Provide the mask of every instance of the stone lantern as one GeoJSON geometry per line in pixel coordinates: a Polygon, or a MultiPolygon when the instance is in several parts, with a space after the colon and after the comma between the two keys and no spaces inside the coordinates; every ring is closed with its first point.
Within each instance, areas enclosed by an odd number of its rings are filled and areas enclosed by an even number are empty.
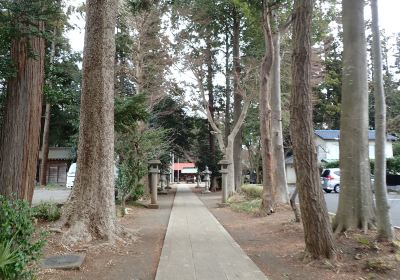
{"type": "Polygon", "coordinates": [[[210,182],[211,180],[210,176],[212,173],[208,168],[208,166],[206,166],[204,171],[201,173],[204,174],[204,178],[205,186],[204,192],[206,193],[210,192],[209,190],[210,186],[210,182]]]}
{"type": "Polygon", "coordinates": [[[228,166],[232,163],[226,159],[224,159],[218,162],[218,163],[220,166],[220,172],[222,176],[222,204],[225,204],[227,201],[228,195],[227,182],[228,170],[228,166]]]}
{"type": "Polygon", "coordinates": [[[148,206],[148,207],[153,209],[157,209],[160,207],[157,203],[157,192],[158,176],[160,172],[159,168],[161,163],[160,160],[152,160],[148,162],[149,166],[149,172],[151,176],[150,184],[151,184],[150,188],[151,192],[151,202],[148,206]]]}
{"type": "Polygon", "coordinates": [[[167,170],[166,169],[163,173],[163,174],[165,177],[165,185],[166,183],[165,189],[167,190],[171,189],[170,184],[170,175],[171,173],[167,170]]]}

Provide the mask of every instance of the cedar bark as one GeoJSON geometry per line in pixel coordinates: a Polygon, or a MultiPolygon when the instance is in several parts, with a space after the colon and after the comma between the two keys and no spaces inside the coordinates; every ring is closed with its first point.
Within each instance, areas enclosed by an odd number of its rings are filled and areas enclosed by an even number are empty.
{"type": "MultiPolygon", "coordinates": [[[[233,53],[233,69],[234,67],[233,88],[234,101],[233,108],[234,106],[233,119],[234,123],[236,123],[241,115],[243,98],[240,92],[239,88],[240,76],[241,72],[240,59],[240,28],[241,16],[238,10],[235,7],[233,10],[233,36],[232,40],[233,46],[232,45],[233,53]]],[[[241,165],[242,157],[242,128],[241,126],[238,132],[235,137],[233,147],[233,164],[234,172],[233,185],[232,187],[234,191],[240,190],[241,181],[242,173],[242,163],[241,165]]]]}
{"type": "Polygon", "coordinates": [[[274,182],[274,178],[272,162],[272,140],[271,138],[272,112],[270,104],[271,95],[271,90],[268,90],[270,75],[274,58],[274,48],[272,40],[271,28],[269,18],[268,0],[263,0],[263,26],[264,40],[266,48],[265,54],[262,61],[260,77],[261,83],[259,98],[259,106],[261,142],[262,165],[263,173],[263,187],[262,202],[260,208],[261,212],[268,214],[275,212],[276,185],[274,182]]]}
{"type": "MultiPolygon", "coordinates": [[[[0,137],[0,194],[10,198],[25,199],[31,204],[34,188],[37,164],[40,142],[40,133],[44,71],[45,42],[44,38],[30,35],[31,36],[22,36],[13,40],[11,50],[11,58],[16,69],[16,75],[9,80],[7,86],[6,109],[4,120],[0,137]]],[[[24,23],[19,23],[20,33],[29,33],[29,26],[24,23]]],[[[43,22],[37,22],[36,27],[41,31],[45,30],[43,22]]]]}
{"type": "Polygon", "coordinates": [[[340,137],[340,158],[341,180],[341,190],[337,212],[333,226],[336,233],[352,229],[362,228],[365,231],[375,223],[375,215],[373,207],[373,202],[370,184],[370,174],[368,134],[368,92],[366,46],[364,14],[364,0],[343,0],[342,5],[343,31],[343,69],[342,98],[340,128],[341,132],[340,137]]]}
{"type": "Polygon", "coordinates": [[[317,161],[317,156],[313,138],[312,105],[310,84],[311,74],[311,23],[313,4],[313,0],[295,0],[294,6],[295,16],[293,26],[292,80],[293,82],[291,100],[290,116],[291,124],[290,130],[293,143],[294,159],[295,167],[297,178],[297,186],[299,194],[300,206],[305,238],[306,251],[314,258],[323,257],[330,258],[335,255],[335,248],[332,231],[326,206],[320,183],[317,161]]]}
{"type": "Polygon", "coordinates": [[[83,67],[83,71],[78,154],[76,178],[75,183],[70,199],[64,209],[62,221],[68,229],[63,238],[66,243],[85,242],[95,239],[101,239],[113,242],[118,232],[116,221],[116,215],[114,195],[114,64],[115,44],[114,35],[115,31],[117,0],[87,0],[87,7],[83,67]]]}
{"type": "Polygon", "coordinates": [[[379,24],[377,0],[371,0],[372,24],[372,33],[373,37],[372,48],[373,52],[374,78],[375,104],[375,127],[376,131],[375,152],[375,192],[377,211],[377,225],[380,238],[388,240],[393,240],[393,230],[389,211],[390,207],[388,202],[386,182],[386,157],[385,153],[386,139],[386,111],[385,96],[383,84],[383,76],[381,48],[379,24]]]}

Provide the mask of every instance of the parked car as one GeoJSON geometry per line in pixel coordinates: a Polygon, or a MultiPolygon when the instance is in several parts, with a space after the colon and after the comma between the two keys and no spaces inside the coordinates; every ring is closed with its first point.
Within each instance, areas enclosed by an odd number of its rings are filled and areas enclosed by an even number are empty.
{"type": "MultiPolygon", "coordinates": [[[[332,168],[328,169],[324,169],[322,172],[321,177],[321,185],[325,192],[330,193],[333,191],[336,193],[340,193],[340,169],[338,168],[332,168]]],[[[371,175],[371,189],[373,193],[374,191],[374,177],[375,176],[371,175]]]]}
{"type": "Polygon", "coordinates": [[[74,184],[75,177],[76,171],[76,163],[72,163],[67,173],[67,177],[66,188],[72,188],[74,184]]]}
{"type": "MultiPolygon", "coordinates": [[[[77,166],[76,163],[72,163],[67,173],[67,177],[66,188],[72,188],[74,185],[75,178],[76,174],[76,170],[77,166]]],[[[115,164],[114,167],[114,177],[115,181],[118,176],[118,169],[115,164]]]]}
{"type": "Polygon", "coordinates": [[[340,193],[340,169],[338,168],[332,168],[328,169],[324,169],[322,172],[321,177],[321,185],[325,192],[330,193],[333,191],[336,193],[340,193]]]}

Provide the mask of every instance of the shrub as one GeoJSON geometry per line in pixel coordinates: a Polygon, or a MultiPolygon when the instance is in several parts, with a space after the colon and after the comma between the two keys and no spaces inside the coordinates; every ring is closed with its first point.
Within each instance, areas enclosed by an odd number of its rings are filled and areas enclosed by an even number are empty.
{"type": "Polygon", "coordinates": [[[393,153],[394,157],[400,156],[400,142],[394,142],[393,145],[393,153]]]}
{"type": "Polygon", "coordinates": [[[397,175],[400,174],[400,156],[398,156],[391,158],[387,159],[387,174],[397,175]]]}
{"type": "Polygon", "coordinates": [[[21,200],[9,200],[0,195],[0,223],[1,227],[0,234],[0,248],[2,248],[2,253],[3,263],[0,272],[0,279],[8,279],[12,280],[31,279],[35,271],[31,268],[31,264],[39,258],[44,244],[43,234],[39,234],[37,233],[33,222],[34,218],[32,210],[26,202],[21,200]]]}
{"type": "Polygon", "coordinates": [[[45,221],[55,221],[59,219],[61,215],[61,211],[59,207],[54,203],[50,203],[46,202],[47,203],[41,203],[38,205],[33,207],[33,214],[35,218],[45,221]]]}
{"type": "Polygon", "coordinates": [[[245,195],[247,198],[252,199],[260,198],[262,197],[262,193],[263,189],[262,186],[258,185],[243,185],[241,188],[241,190],[245,195]]]}

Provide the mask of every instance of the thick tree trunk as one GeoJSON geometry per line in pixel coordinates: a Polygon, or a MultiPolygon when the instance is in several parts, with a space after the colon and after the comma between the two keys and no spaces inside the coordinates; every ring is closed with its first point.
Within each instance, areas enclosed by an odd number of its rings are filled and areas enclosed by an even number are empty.
{"type": "Polygon", "coordinates": [[[270,75],[274,58],[274,48],[272,40],[271,27],[270,28],[268,5],[267,1],[263,1],[263,25],[264,39],[266,47],[266,52],[262,60],[260,77],[261,83],[259,98],[260,130],[262,163],[263,175],[263,189],[262,202],[260,208],[261,212],[268,214],[275,212],[276,185],[274,182],[274,177],[272,163],[272,147],[271,130],[272,112],[270,104],[271,96],[271,90],[268,90],[270,75]]]}
{"type": "Polygon", "coordinates": [[[65,207],[63,220],[68,229],[64,236],[65,241],[71,243],[82,241],[87,242],[96,238],[113,241],[117,232],[115,203],[114,198],[114,66],[115,41],[114,37],[117,0],[106,0],[102,1],[88,0],[87,5],[83,67],[83,79],[80,116],[80,124],[77,169],[75,184],[69,202],[65,207]]]}
{"type": "Polygon", "coordinates": [[[39,181],[41,186],[45,186],[47,183],[48,156],[49,152],[49,139],[50,121],[51,105],[50,103],[46,103],[45,109],[45,113],[44,117],[45,117],[43,129],[42,144],[42,159],[40,165],[40,177],[39,181]]]}
{"type": "Polygon", "coordinates": [[[291,101],[291,138],[293,142],[294,160],[297,179],[297,186],[299,193],[300,206],[305,238],[306,250],[313,258],[323,257],[332,258],[335,253],[333,236],[328,214],[320,183],[317,161],[317,157],[313,139],[312,105],[310,85],[311,71],[311,23],[313,4],[313,0],[295,0],[294,8],[295,16],[293,28],[292,82],[293,81],[291,101]]]}
{"type": "MultiPolygon", "coordinates": [[[[9,80],[7,85],[6,110],[0,138],[0,194],[10,198],[26,199],[31,204],[34,188],[40,142],[40,133],[44,71],[45,42],[44,38],[31,36],[17,37],[12,43],[11,52],[11,58],[16,69],[16,75],[9,80]]],[[[30,27],[21,23],[21,34],[28,33],[30,27]]],[[[40,31],[44,31],[44,24],[40,21],[36,26],[40,31]]]]}
{"type": "MultiPolygon", "coordinates": [[[[233,42],[233,60],[234,76],[233,78],[234,104],[233,120],[235,124],[238,120],[242,110],[242,103],[243,99],[239,89],[240,76],[241,72],[240,59],[240,27],[241,17],[238,10],[234,8],[233,15],[233,36],[232,40],[233,42]]],[[[234,190],[237,191],[240,189],[242,173],[242,127],[238,132],[235,138],[234,142],[233,151],[234,155],[233,160],[233,164],[235,172],[234,177],[234,190]]]]}
{"type": "Polygon", "coordinates": [[[377,211],[377,220],[378,232],[381,238],[388,240],[393,240],[393,230],[390,217],[386,183],[386,157],[385,153],[386,139],[386,112],[385,95],[383,85],[382,60],[379,24],[377,0],[371,0],[372,22],[372,27],[373,41],[372,46],[373,52],[374,74],[375,106],[375,127],[376,131],[375,150],[375,192],[377,211]]]}
{"type": "Polygon", "coordinates": [[[362,228],[365,232],[374,222],[374,213],[372,195],[370,184],[370,174],[368,134],[368,96],[367,73],[366,44],[364,14],[364,0],[345,0],[342,2],[343,34],[343,73],[342,98],[340,128],[340,157],[341,179],[341,191],[337,213],[333,225],[336,232],[340,232],[350,229],[362,228]]]}
{"type": "Polygon", "coordinates": [[[282,203],[288,203],[289,201],[288,188],[286,178],[285,160],[284,153],[283,140],[282,125],[281,102],[280,68],[281,61],[280,56],[280,33],[278,32],[273,35],[274,55],[270,79],[272,118],[272,150],[273,166],[274,182],[276,185],[276,201],[282,203]]]}

